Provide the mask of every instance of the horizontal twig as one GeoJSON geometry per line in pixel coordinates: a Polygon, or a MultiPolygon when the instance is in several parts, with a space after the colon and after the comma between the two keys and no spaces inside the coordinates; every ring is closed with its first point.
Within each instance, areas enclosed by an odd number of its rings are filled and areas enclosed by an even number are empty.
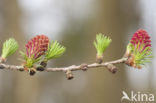
{"type": "MultiPolygon", "coordinates": [[[[85,70],[93,68],[103,67],[107,67],[109,70],[112,66],[112,69],[116,67],[114,65],[116,64],[123,63],[128,59],[126,58],[122,58],[114,61],[112,61],[99,64],[98,63],[86,64],[82,64],[77,66],[75,65],[70,66],[66,67],[54,68],[47,68],[43,71],[52,72],[58,72],[63,71],[61,72],[74,71],[81,70],[85,70]]],[[[2,63],[0,63],[0,69],[16,70],[24,71],[24,66],[21,66],[9,65],[2,63]]]]}

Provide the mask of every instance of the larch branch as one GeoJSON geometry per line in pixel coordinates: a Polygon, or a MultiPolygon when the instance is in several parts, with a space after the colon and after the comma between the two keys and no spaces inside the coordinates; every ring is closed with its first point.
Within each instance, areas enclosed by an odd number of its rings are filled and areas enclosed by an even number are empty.
{"type": "MultiPolygon", "coordinates": [[[[70,66],[66,67],[52,68],[47,68],[43,71],[52,72],[58,72],[62,71],[63,72],[70,71],[85,70],[93,68],[103,67],[107,67],[108,69],[113,68],[115,68],[115,66],[113,65],[123,63],[128,59],[126,58],[122,58],[117,60],[112,61],[99,64],[98,63],[86,64],[82,64],[77,66],[75,65],[70,66]]],[[[24,71],[24,66],[21,66],[9,65],[2,63],[0,63],[0,69],[3,69],[16,70],[24,71]]]]}

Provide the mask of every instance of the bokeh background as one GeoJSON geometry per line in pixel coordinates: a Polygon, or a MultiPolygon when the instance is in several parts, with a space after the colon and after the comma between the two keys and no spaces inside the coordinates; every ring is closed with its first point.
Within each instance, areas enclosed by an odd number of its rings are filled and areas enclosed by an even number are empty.
{"type": "MultiPolygon", "coordinates": [[[[146,29],[152,38],[153,53],[156,53],[155,47],[156,47],[155,43],[156,39],[155,35],[156,31],[156,0],[0,0],[0,47],[2,47],[2,43],[9,37],[14,37],[19,43],[20,47],[19,49],[24,51],[26,42],[32,37],[38,34],[45,34],[52,40],[57,40],[67,48],[66,53],[60,58],[50,61],[48,67],[59,67],[73,65],[71,64],[91,63],[95,61],[95,56],[96,52],[93,46],[93,42],[97,33],[103,33],[106,35],[111,37],[113,41],[105,53],[104,57],[106,62],[107,61],[118,59],[123,56],[128,41],[136,30],[140,28],[146,29]]],[[[74,73],[75,78],[70,81],[66,80],[64,73],[58,72],[46,72],[38,73],[34,76],[29,76],[27,72],[23,72],[4,70],[0,70],[0,103],[120,103],[123,90],[130,94],[131,91],[145,93],[149,93],[156,94],[156,73],[155,66],[156,59],[154,58],[151,63],[140,70],[131,68],[124,65],[118,65],[119,71],[114,75],[109,72],[105,69],[94,69],[86,72],[80,71],[74,73]]],[[[7,64],[12,64],[19,65],[21,64],[19,52],[16,53],[16,54],[8,58],[7,64]]],[[[125,103],[130,103],[126,101],[122,101],[125,103]]]]}

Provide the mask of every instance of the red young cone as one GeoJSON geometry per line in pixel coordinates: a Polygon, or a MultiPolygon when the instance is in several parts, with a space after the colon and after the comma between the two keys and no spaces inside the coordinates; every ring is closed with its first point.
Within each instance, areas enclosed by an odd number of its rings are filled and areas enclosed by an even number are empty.
{"type": "Polygon", "coordinates": [[[47,51],[49,43],[49,40],[47,36],[43,35],[37,35],[37,36],[31,39],[26,45],[26,54],[28,58],[38,59],[36,58],[38,58],[46,52],[44,51],[47,51]]]}
{"type": "Polygon", "coordinates": [[[40,57],[45,54],[45,53],[48,49],[49,44],[49,40],[47,36],[43,35],[38,35],[36,36],[30,40],[28,42],[25,46],[26,48],[26,54],[25,54],[21,52],[21,53],[24,57],[25,61],[26,60],[24,64],[25,71],[26,70],[31,74],[29,75],[34,75],[36,71],[36,68],[34,68],[34,63],[35,63],[40,60],[40,57]]]}
{"type": "Polygon", "coordinates": [[[150,62],[150,60],[152,57],[151,42],[150,37],[146,31],[142,29],[140,29],[138,30],[134,33],[132,38],[131,38],[130,42],[127,47],[127,51],[126,52],[125,57],[128,57],[128,59],[126,63],[127,64],[130,66],[137,68],[141,68],[141,65],[143,65],[148,62],[150,62]]]}
{"type": "Polygon", "coordinates": [[[151,47],[151,42],[150,37],[146,31],[142,29],[140,29],[134,33],[132,39],[131,37],[131,42],[130,40],[131,44],[133,44],[135,48],[139,50],[141,53],[145,48],[150,47],[151,47]],[[142,47],[141,49],[141,45],[144,45],[143,49],[142,47]]]}

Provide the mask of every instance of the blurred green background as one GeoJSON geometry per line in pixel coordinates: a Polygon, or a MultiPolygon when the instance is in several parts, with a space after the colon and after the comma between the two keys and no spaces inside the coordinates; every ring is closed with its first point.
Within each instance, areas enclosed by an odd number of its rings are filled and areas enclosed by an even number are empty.
{"type": "MultiPolygon", "coordinates": [[[[66,53],[60,58],[50,61],[48,67],[57,67],[68,66],[74,64],[78,65],[82,63],[91,63],[95,61],[96,52],[93,46],[93,42],[97,33],[103,33],[106,35],[111,37],[113,41],[104,54],[104,61],[109,61],[118,59],[122,57],[125,51],[128,41],[137,29],[142,28],[147,30],[152,38],[153,43],[154,44],[156,30],[154,29],[156,26],[156,1],[152,0],[0,0],[0,47],[2,47],[2,43],[9,37],[13,37],[20,43],[20,50],[25,50],[24,46],[29,39],[39,34],[45,34],[52,40],[57,40],[68,49],[66,53]]],[[[86,72],[80,71],[74,73],[75,78],[69,81],[65,79],[65,74],[61,72],[46,72],[38,73],[34,76],[29,76],[27,72],[23,72],[4,70],[0,70],[0,103],[121,103],[122,91],[126,91],[130,95],[130,91],[145,93],[149,93],[156,94],[156,83],[155,76],[156,72],[154,69],[155,65],[153,64],[155,60],[154,58],[152,63],[141,70],[134,69],[123,65],[118,65],[119,70],[115,75],[110,73],[105,69],[93,69],[86,72]]],[[[19,65],[23,62],[19,60],[20,56],[18,51],[16,54],[8,58],[7,64],[12,64],[19,65]]],[[[131,103],[125,100],[123,103],[131,103]]],[[[155,52],[154,45],[153,45],[153,51],[155,52]]]]}

